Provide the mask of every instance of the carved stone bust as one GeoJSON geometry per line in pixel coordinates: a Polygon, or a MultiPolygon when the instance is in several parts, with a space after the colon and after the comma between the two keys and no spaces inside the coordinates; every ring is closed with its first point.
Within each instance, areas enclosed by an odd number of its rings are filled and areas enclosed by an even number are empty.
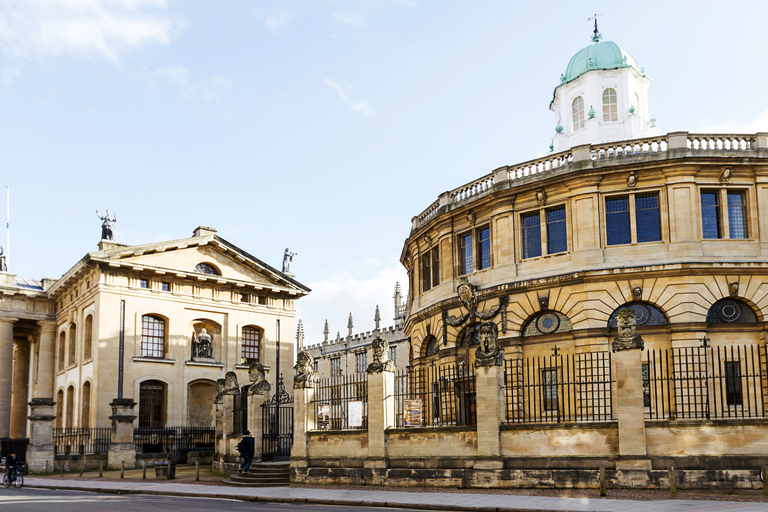
{"type": "Polygon", "coordinates": [[[612,346],[614,352],[624,350],[637,349],[644,350],[644,342],[641,337],[636,332],[636,318],[635,311],[630,308],[626,308],[620,310],[617,314],[617,319],[618,335],[614,339],[612,346]]]}
{"type": "Polygon", "coordinates": [[[482,323],[476,331],[476,335],[479,341],[479,347],[476,349],[474,366],[478,367],[503,366],[504,352],[497,344],[498,332],[498,328],[495,322],[487,321],[482,323]]]}
{"type": "Polygon", "coordinates": [[[372,373],[391,372],[395,371],[395,365],[389,359],[388,349],[389,347],[388,343],[385,339],[378,337],[372,342],[373,354],[373,362],[367,366],[367,373],[372,374],[372,373]]]}
{"type": "Polygon", "coordinates": [[[250,364],[249,369],[249,379],[252,384],[248,387],[248,395],[268,395],[271,389],[270,383],[266,379],[264,366],[258,361],[250,364]]]}
{"type": "Polygon", "coordinates": [[[225,379],[221,378],[216,381],[216,394],[214,400],[214,404],[223,404],[223,399],[225,387],[225,379]]]}
{"type": "Polygon", "coordinates": [[[233,371],[228,371],[225,375],[224,395],[239,395],[240,391],[237,380],[237,374],[233,371]]]}
{"type": "Polygon", "coordinates": [[[297,363],[294,368],[296,372],[294,379],[294,389],[311,388],[319,379],[319,375],[314,369],[314,361],[312,356],[307,350],[301,350],[297,356],[297,363]]]}

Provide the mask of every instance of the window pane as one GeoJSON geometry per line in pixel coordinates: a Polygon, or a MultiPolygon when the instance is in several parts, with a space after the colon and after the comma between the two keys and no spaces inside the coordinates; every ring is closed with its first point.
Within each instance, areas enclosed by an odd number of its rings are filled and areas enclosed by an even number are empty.
{"type": "Polygon", "coordinates": [[[427,291],[432,287],[431,282],[432,271],[431,254],[428,252],[422,256],[422,285],[423,291],[427,291]]]}
{"type": "Polygon", "coordinates": [[[521,216],[522,228],[522,258],[525,259],[540,256],[542,248],[541,239],[540,215],[539,212],[521,216]]]}
{"type": "Polygon", "coordinates": [[[491,264],[490,243],[490,228],[485,228],[480,230],[478,234],[479,238],[478,243],[478,270],[490,268],[491,264]]]}
{"type": "Polygon", "coordinates": [[[729,361],[725,363],[725,379],[726,389],[727,405],[742,405],[741,374],[739,361],[729,361]]]}
{"type": "Polygon", "coordinates": [[[748,238],[747,218],[746,201],[744,192],[727,192],[729,228],[729,237],[732,239],[744,239],[748,238]]]}
{"type": "Polygon", "coordinates": [[[547,219],[547,241],[548,245],[547,254],[553,254],[567,251],[567,235],[566,222],[565,207],[554,209],[546,211],[547,219]]]}
{"type": "Polygon", "coordinates": [[[462,275],[471,273],[473,270],[473,248],[472,244],[473,240],[472,234],[468,234],[460,237],[460,274],[462,275]]]}
{"type": "Polygon", "coordinates": [[[257,328],[245,326],[242,331],[241,362],[243,364],[249,364],[253,362],[259,361],[260,353],[260,332],[257,328]]]}
{"type": "Polygon", "coordinates": [[[432,283],[431,283],[433,287],[438,285],[440,280],[439,279],[439,247],[437,247],[432,250],[432,283]]]}
{"type": "Polygon", "coordinates": [[[636,230],[637,240],[638,243],[657,241],[661,241],[659,200],[657,194],[650,194],[646,195],[639,195],[635,197],[636,230]]]}
{"type": "Polygon", "coordinates": [[[606,225],[607,245],[613,245],[628,244],[631,242],[629,209],[627,196],[620,198],[606,198],[606,225]]]}
{"type": "Polygon", "coordinates": [[[584,126],[584,104],[583,99],[579,95],[572,103],[573,130],[576,131],[582,129],[584,126]]]}
{"type": "Polygon", "coordinates": [[[558,411],[558,377],[556,369],[544,369],[541,374],[542,380],[542,398],[543,410],[546,412],[558,411]]]}
{"type": "Polygon", "coordinates": [[[708,239],[717,239],[721,238],[719,198],[719,192],[701,192],[702,223],[703,238],[708,239]]]}
{"type": "Polygon", "coordinates": [[[617,98],[615,90],[613,88],[609,88],[604,91],[602,96],[603,102],[603,120],[607,122],[618,121],[617,104],[617,98]]]}
{"type": "Polygon", "coordinates": [[[144,357],[161,358],[165,356],[164,346],[165,332],[165,325],[164,320],[148,315],[142,316],[142,327],[141,350],[140,355],[144,357]]]}

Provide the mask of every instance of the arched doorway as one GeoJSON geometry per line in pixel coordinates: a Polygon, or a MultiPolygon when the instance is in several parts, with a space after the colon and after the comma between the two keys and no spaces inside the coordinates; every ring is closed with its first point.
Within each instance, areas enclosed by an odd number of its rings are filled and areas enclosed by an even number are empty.
{"type": "Polygon", "coordinates": [[[200,380],[189,383],[188,388],[188,416],[189,426],[196,427],[208,427],[215,426],[214,404],[214,400],[216,393],[215,382],[208,380],[200,380]]]}

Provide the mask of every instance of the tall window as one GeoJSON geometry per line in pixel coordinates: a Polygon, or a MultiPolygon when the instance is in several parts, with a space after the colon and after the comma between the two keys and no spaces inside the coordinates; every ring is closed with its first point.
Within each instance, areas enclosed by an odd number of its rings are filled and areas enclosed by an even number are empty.
{"type": "Polygon", "coordinates": [[[541,241],[540,214],[537,212],[521,216],[522,230],[522,258],[525,259],[540,256],[542,248],[541,241]]]}
{"type": "Polygon", "coordinates": [[[584,112],[584,103],[582,97],[578,96],[577,98],[573,100],[572,105],[573,129],[575,131],[582,129],[585,125],[584,112]]]}
{"type": "Polygon", "coordinates": [[[166,409],[165,404],[166,399],[165,384],[160,381],[152,380],[140,383],[139,410],[139,427],[161,427],[165,426],[165,421],[164,414],[166,409]]]}
{"type": "Polygon", "coordinates": [[[730,406],[739,406],[743,404],[743,400],[741,384],[741,376],[740,361],[725,361],[725,367],[726,403],[730,406]]]}
{"type": "Polygon", "coordinates": [[[472,273],[474,269],[473,264],[473,237],[472,233],[460,236],[460,274],[462,275],[472,273]]]}
{"type": "Polygon", "coordinates": [[[59,336],[58,359],[58,368],[60,371],[65,369],[66,365],[66,359],[65,361],[66,351],[66,335],[65,331],[62,331],[59,336]]]}
{"type": "Polygon", "coordinates": [[[68,429],[74,427],[74,389],[73,385],[68,387],[66,397],[67,397],[66,410],[66,419],[65,424],[68,429]]]}
{"type": "Polygon", "coordinates": [[[142,357],[161,358],[165,358],[165,321],[161,318],[150,315],[144,315],[142,318],[142,333],[140,354],[142,357]]]}
{"type": "Polygon", "coordinates": [[[396,367],[397,365],[397,347],[395,346],[390,346],[389,349],[389,358],[396,367]]]}
{"type": "Polygon", "coordinates": [[[365,372],[367,368],[367,352],[361,352],[356,354],[356,372],[360,373],[361,372],[365,372]]]}
{"type": "Polygon", "coordinates": [[[76,324],[72,323],[69,330],[69,347],[68,364],[73,366],[76,362],[77,334],[76,324]]]}
{"type": "Polygon", "coordinates": [[[92,349],[93,327],[93,315],[87,315],[85,322],[84,336],[83,359],[87,360],[92,358],[92,349]]]}
{"type": "Polygon", "coordinates": [[[84,428],[90,427],[90,406],[91,386],[90,382],[84,382],[82,391],[81,412],[81,419],[80,426],[84,428]]]}
{"type": "Polygon", "coordinates": [[[422,271],[423,291],[426,291],[438,285],[439,283],[439,247],[436,247],[431,250],[426,252],[422,257],[423,264],[422,271]]]}
{"type": "Polygon", "coordinates": [[[546,214],[547,222],[547,254],[553,254],[567,251],[567,238],[566,219],[565,206],[553,209],[547,210],[546,214]]]}
{"type": "Polygon", "coordinates": [[[335,357],[330,359],[331,373],[332,377],[333,376],[341,375],[341,368],[340,361],[341,363],[340,357],[335,357]]]}
{"type": "Polygon", "coordinates": [[[728,233],[728,239],[745,239],[749,237],[746,195],[745,191],[726,191],[722,189],[702,191],[701,196],[702,238],[707,239],[717,239],[724,238],[724,233],[728,233]],[[728,205],[724,212],[721,207],[722,203],[728,205]]]}
{"type": "Polygon", "coordinates": [[[261,334],[260,329],[250,326],[245,326],[242,331],[241,360],[241,364],[249,364],[259,361],[260,353],[260,348],[261,334]]]}
{"type": "Polygon", "coordinates": [[[490,268],[491,264],[490,227],[485,227],[478,230],[478,251],[477,264],[478,270],[490,268]]]}
{"type": "Polygon", "coordinates": [[[616,245],[661,241],[661,224],[659,195],[654,193],[616,197],[605,198],[605,205],[606,217],[605,221],[606,237],[607,246],[616,245]],[[634,209],[629,208],[632,203],[634,209]]]}
{"type": "Polygon", "coordinates": [[[558,412],[558,378],[557,369],[541,369],[542,389],[542,408],[544,412],[558,412]]]}
{"type": "Polygon", "coordinates": [[[608,88],[603,91],[602,97],[603,113],[603,122],[610,122],[617,121],[618,119],[617,97],[616,92],[613,88],[608,88]]]}

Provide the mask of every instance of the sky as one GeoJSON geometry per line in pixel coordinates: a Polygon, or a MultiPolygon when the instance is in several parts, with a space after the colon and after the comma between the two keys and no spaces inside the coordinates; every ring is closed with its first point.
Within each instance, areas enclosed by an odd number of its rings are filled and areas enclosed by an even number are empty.
{"type": "Polygon", "coordinates": [[[547,106],[571,56],[591,42],[593,14],[598,13],[600,33],[628,50],[653,80],[648,102],[662,132],[683,131],[722,133],[768,131],[768,44],[763,20],[768,19],[768,2],[646,1],[641,3],[596,1],[312,0],[0,0],[0,186],[10,188],[10,272],[28,278],[59,277],[98,244],[102,227],[95,210],[116,212],[115,241],[136,244],[188,237],[199,224],[216,228],[219,235],[278,269],[286,246],[296,253],[290,270],[313,292],[295,303],[308,345],[322,341],[324,319],[328,319],[332,337],[346,334],[348,315],[353,313],[355,332],[372,330],[375,306],[380,305],[383,326],[392,325],[394,285],[398,280],[407,294],[407,277],[399,259],[412,219],[444,193],[501,167],[545,155],[557,122],[547,106]]]}

